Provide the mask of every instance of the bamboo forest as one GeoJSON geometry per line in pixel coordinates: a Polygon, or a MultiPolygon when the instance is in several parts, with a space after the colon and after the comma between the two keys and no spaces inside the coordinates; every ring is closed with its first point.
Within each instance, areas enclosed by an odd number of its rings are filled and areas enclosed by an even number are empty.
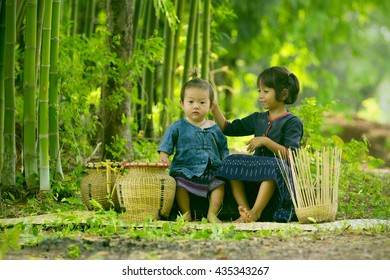
{"type": "MultiPolygon", "coordinates": [[[[31,196],[38,191],[47,191],[68,174],[89,161],[111,160],[118,161],[155,160],[157,155],[156,148],[167,126],[181,116],[178,95],[181,86],[189,77],[190,71],[198,71],[201,77],[209,80],[215,87],[220,104],[228,117],[240,117],[247,112],[256,110],[256,75],[269,65],[285,65],[298,75],[302,84],[301,105],[291,110],[302,111],[300,117],[306,121],[305,136],[314,145],[320,145],[319,135],[326,135],[318,129],[322,121],[320,115],[329,110],[347,116],[359,115],[368,117],[375,121],[389,124],[389,101],[390,67],[385,58],[389,56],[389,19],[387,15],[390,5],[387,1],[236,1],[132,0],[110,1],[88,0],[25,0],[13,1],[1,0],[0,73],[0,109],[1,115],[0,162],[2,194],[20,195],[24,192],[31,196]]],[[[386,141],[382,155],[389,153],[389,137],[386,141]]]]}

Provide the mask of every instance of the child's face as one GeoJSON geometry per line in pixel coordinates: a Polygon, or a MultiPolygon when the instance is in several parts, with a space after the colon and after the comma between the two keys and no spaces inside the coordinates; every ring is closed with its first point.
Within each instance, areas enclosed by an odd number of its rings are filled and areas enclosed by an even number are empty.
{"type": "Polygon", "coordinates": [[[275,89],[267,87],[260,83],[259,92],[259,100],[264,109],[273,110],[278,108],[285,105],[283,101],[277,101],[276,96],[275,89]]]}
{"type": "Polygon", "coordinates": [[[185,114],[189,120],[195,122],[199,122],[203,121],[210,109],[211,104],[210,101],[210,96],[209,91],[204,89],[192,87],[185,90],[184,100],[180,102],[185,114]]]}

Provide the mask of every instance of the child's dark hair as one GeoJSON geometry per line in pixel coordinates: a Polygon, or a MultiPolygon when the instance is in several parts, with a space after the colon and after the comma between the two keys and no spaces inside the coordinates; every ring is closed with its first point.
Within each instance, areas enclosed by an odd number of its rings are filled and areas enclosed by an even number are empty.
{"type": "Polygon", "coordinates": [[[274,66],[264,70],[258,77],[257,82],[258,87],[260,88],[260,83],[267,87],[275,89],[276,100],[282,101],[282,93],[283,89],[287,89],[288,93],[287,98],[283,101],[287,104],[293,104],[297,99],[300,90],[300,86],[298,78],[285,67],[279,66],[274,66]]]}
{"type": "Polygon", "coordinates": [[[180,94],[180,101],[184,101],[185,94],[185,90],[191,88],[197,88],[207,90],[209,91],[210,101],[211,105],[214,101],[214,90],[211,84],[207,80],[199,78],[197,72],[193,72],[190,76],[190,80],[188,81],[182,86],[180,94]]]}

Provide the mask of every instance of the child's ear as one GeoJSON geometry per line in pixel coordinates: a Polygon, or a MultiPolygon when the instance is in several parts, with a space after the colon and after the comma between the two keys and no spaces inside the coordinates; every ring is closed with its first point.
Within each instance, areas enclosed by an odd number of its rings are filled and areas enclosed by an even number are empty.
{"type": "Polygon", "coordinates": [[[288,97],[289,96],[288,89],[284,88],[282,91],[281,96],[282,101],[285,101],[288,97]]]}

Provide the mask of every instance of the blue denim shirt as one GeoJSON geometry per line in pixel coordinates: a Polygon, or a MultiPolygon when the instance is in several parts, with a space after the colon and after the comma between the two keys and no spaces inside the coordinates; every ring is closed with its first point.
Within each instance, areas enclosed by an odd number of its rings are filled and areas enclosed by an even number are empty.
{"type": "Polygon", "coordinates": [[[165,133],[159,148],[158,150],[174,156],[170,165],[170,174],[174,171],[183,173],[186,177],[191,178],[194,176],[201,176],[207,168],[209,161],[212,167],[218,167],[221,163],[223,159],[229,155],[227,140],[220,129],[216,124],[210,127],[203,129],[193,125],[184,119],[181,119],[172,124],[165,133]]]}

